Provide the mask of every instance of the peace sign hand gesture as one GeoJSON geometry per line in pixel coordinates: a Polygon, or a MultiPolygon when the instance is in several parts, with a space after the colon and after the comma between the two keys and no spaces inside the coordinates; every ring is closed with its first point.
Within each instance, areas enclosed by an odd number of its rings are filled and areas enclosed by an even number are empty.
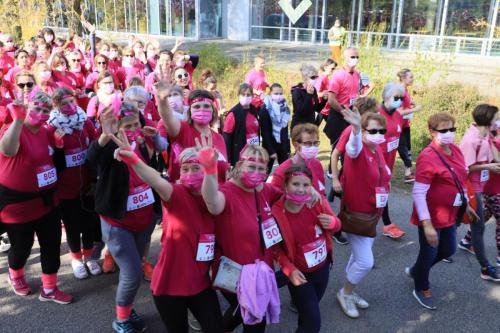
{"type": "Polygon", "coordinates": [[[121,161],[128,165],[132,167],[136,165],[139,161],[139,157],[135,154],[130,145],[126,135],[123,129],[121,129],[116,137],[114,134],[110,134],[111,139],[118,147],[114,153],[114,158],[119,161],[121,161]]]}

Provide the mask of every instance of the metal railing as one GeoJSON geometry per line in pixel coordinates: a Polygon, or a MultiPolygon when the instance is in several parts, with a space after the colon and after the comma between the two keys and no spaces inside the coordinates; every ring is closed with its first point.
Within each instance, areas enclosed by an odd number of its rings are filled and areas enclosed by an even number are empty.
{"type": "MultiPolygon", "coordinates": [[[[410,34],[385,33],[379,32],[348,31],[347,40],[349,45],[369,48],[375,46],[392,49],[414,52],[418,51],[425,52],[432,52],[489,56],[500,56],[500,38],[495,38],[491,39],[487,38],[447,36],[410,34]]],[[[327,35],[329,30],[288,27],[258,26],[251,26],[251,40],[266,40],[302,43],[328,44],[327,35]]]]}

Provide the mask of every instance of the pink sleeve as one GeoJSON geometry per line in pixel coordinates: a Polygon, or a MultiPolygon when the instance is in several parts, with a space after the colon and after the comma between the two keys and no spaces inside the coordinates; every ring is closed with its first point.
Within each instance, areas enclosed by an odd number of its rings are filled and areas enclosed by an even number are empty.
{"type": "Polygon", "coordinates": [[[248,72],[245,78],[245,83],[250,84],[253,88],[253,84],[252,83],[254,79],[254,71],[252,70],[248,72]]]}
{"type": "Polygon", "coordinates": [[[91,98],[87,106],[87,117],[90,117],[95,118],[96,116],[96,104],[97,100],[95,96],[91,98]]]}
{"type": "Polygon", "coordinates": [[[412,194],[419,221],[430,220],[430,215],[427,204],[426,197],[427,193],[430,188],[430,184],[421,183],[419,182],[415,182],[412,194]]]}
{"type": "Polygon", "coordinates": [[[469,167],[477,163],[476,156],[477,145],[473,142],[472,138],[466,136],[465,135],[460,143],[460,149],[464,157],[466,167],[469,167]]]}
{"type": "Polygon", "coordinates": [[[225,120],[223,132],[231,134],[234,131],[235,123],[234,115],[231,111],[227,116],[225,120]]]}
{"type": "Polygon", "coordinates": [[[340,83],[341,77],[340,79],[339,75],[334,75],[330,81],[330,83],[328,89],[331,92],[337,94],[339,94],[340,90],[340,83]]]}

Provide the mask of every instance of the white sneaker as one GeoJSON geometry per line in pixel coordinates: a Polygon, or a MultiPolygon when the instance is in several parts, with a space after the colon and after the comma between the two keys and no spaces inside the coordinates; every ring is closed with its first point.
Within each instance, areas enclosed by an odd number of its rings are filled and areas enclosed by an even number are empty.
{"type": "Polygon", "coordinates": [[[356,306],[361,309],[366,309],[369,307],[369,303],[359,295],[356,293],[354,291],[352,295],[356,306]]]}
{"type": "Polygon", "coordinates": [[[11,245],[7,236],[5,235],[7,234],[2,234],[4,235],[0,235],[0,252],[3,253],[8,252],[11,246],[11,245]]]}
{"type": "Polygon", "coordinates": [[[344,294],[344,292],[342,288],[337,294],[337,299],[344,313],[349,317],[354,319],[359,317],[359,313],[356,307],[356,306],[353,295],[348,295],[344,294]]]}
{"type": "Polygon", "coordinates": [[[74,276],[78,279],[84,279],[88,278],[88,273],[83,262],[80,260],[72,260],[71,264],[73,269],[74,276]]]}
{"type": "Polygon", "coordinates": [[[85,264],[89,270],[91,275],[95,276],[101,274],[102,272],[102,270],[100,266],[96,260],[87,260],[85,264]]]}

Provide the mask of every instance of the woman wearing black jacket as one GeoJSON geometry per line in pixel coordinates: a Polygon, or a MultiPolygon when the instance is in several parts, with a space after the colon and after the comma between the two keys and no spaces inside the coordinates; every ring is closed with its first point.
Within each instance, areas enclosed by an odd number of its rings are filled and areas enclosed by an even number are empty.
{"type": "Polygon", "coordinates": [[[291,88],[292,97],[293,113],[291,125],[291,131],[293,127],[299,124],[308,123],[315,124],[316,113],[320,113],[327,101],[323,99],[319,100],[317,92],[314,86],[318,77],[318,71],[311,65],[303,64],[300,70],[304,81],[291,88]]]}
{"type": "MultiPolygon", "coordinates": [[[[265,147],[269,147],[272,133],[272,128],[268,127],[264,128],[263,126],[270,125],[270,122],[261,123],[261,119],[262,109],[257,110],[251,103],[253,95],[253,88],[249,85],[245,83],[240,85],[238,93],[239,97],[239,103],[230,110],[225,120],[223,135],[226,146],[229,163],[232,167],[238,162],[240,153],[247,144],[254,144],[261,145],[265,147]]],[[[271,156],[271,158],[276,158],[276,156],[271,156]]]]}
{"type": "Polygon", "coordinates": [[[151,230],[154,226],[153,219],[153,204],[157,201],[150,186],[139,178],[133,169],[113,158],[118,147],[112,140],[119,130],[122,137],[127,137],[132,149],[145,163],[149,164],[151,154],[142,134],[141,124],[138,110],[134,105],[127,103],[122,103],[118,118],[113,114],[113,110],[109,110],[102,114],[100,118],[102,133],[98,140],[93,142],[89,148],[87,158],[97,169],[98,179],[96,186],[96,196],[95,209],[101,219],[101,226],[103,239],[117,264],[120,268],[119,282],[116,295],[116,317],[112,325],[116,332],[132,331],[136,330],[143,332],[146,328],[145,324],[133,309],[133,302],[142,278],[142,256],[151,234],[151,230]]]}

